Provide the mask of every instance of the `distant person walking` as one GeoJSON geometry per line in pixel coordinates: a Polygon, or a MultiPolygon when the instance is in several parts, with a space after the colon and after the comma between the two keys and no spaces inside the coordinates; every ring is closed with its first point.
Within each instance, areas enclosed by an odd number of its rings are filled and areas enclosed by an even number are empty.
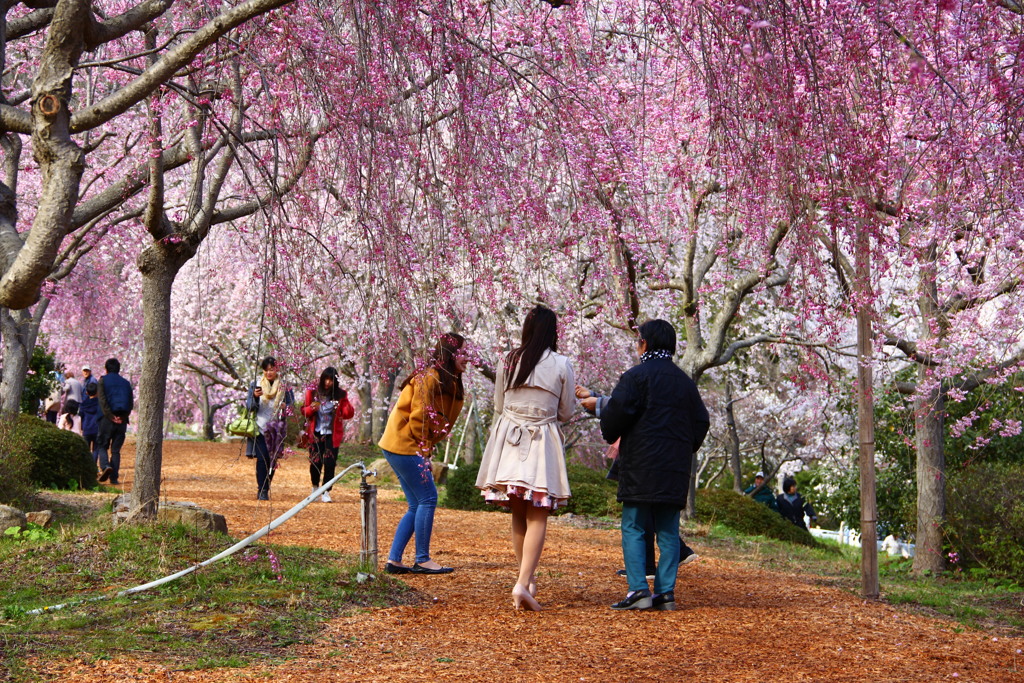
{"type": "Polygon", "coordinates": [[[74,400],[79,406],[84,399],[84,384],[76,378],[73,370],[68,370],[65,374],[65,379],[63,387],[62,398],[65,403],[69,400],[74,400]]]}
{"type": "MultiPolygon", "coordinates": [[[[306,390],[302,410],[307,421],[305,429],[309,445],[309,469],[313,492],[334,477],[335,473],[339,447],[344,437],[344,421],[354,417],[354,409],[347,397],[347,392],[339,386],[339,378],[337,370],[333,367],[327,367],[321,374],[317,386],[306,390]]],[[[324,503],[331,503],[330,487],[322,494],[321,499],[324,503]]]]}
{"type": "Polygon", "coordinates": [[[513,607],[538,611],[542,608],[536,599],[536,571],[544,545],[549,513],[568,502],[570,495],[562,434],[558,423],[569,421],[576,407],[574,372],[568,358],[557,353],[557,315],[545,306],[536,306],[527,314],[523,326],[520,346],[509,353],[499,365],[495,381],[494,400],[495,421],[482,456],[476,484],[488,502],[511,509],[512,544],[518,567],[517,581],[512,590],[513,607]]]}
{"type": "Polygon", "coordinates": [[[84,387],[88,390],[89,385],[93,385],[97,384],[97,380],[92,374],[90,366],[86,365],[82,367],[82,379],[81,381],[84,387]]]}
{"type": "Polygon", "coordinates": [[[276,359],[268,355],[261,362],[260,366],[263,371],[262,377],[251,384],[246,400],[246,410],[255,411],[257,435],[246,442],[246,456],[256,460],[257,500],[265,501],[270,499],[270,489],[278,452],[270,449],[268,442],[268,426],[276,417],[285,395],[279,375],[276,359]]]}
{"type": "Polygon", "coordinates": [[[82,436],[86,441],[95,463],[98,456],[96,449],[96,444],[98,433],[98,422],[100,411],[97,398],[98,382],[85,383],[85,397],[80,407],[82,436]]]}
{"type": "Polygon", "coordinates": [[[130,383],[119,374],[121,367],[120,362],[115,358],[110,358],[105,363],[105,375],[99,379],[97,389],[97,399],[101,414],[99,421],[96,445],[96,451],[100,469],[99,482],[108,482],[115,485],[119,484],[119,476],[121,449],[125,439],[130,414],[134,407],[133,389],[130,383]]]}
{"type": "Polygon", "coordinates": [[[427,366],[414,372],[402,383],[399,398],[391,412],[383,435],[378,444],[399,481],[408,504],[408,509],[396,528],[385,569],[389,573],[447,574],[454,570],[431,560],[430,543],[438,492],[433,479],[430,460],[434,446],[449,434],[463,406],[464,394],[462,376],[468,365],[464,337],[453,332],[442,335],[427,366]],[[412,568],[403,564],[402,559],[406,546],[415,535],[415,561],[412,568]]]}

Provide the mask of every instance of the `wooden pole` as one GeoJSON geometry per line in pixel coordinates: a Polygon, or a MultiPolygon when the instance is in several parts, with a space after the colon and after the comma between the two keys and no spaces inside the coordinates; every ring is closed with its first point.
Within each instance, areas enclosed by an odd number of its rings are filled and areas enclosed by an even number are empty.
{"type": "Polygon", "coordinates": [[[862,597],[877,599],[880,591],[879,584],[877,546],[877,516],[875,462],[875,443],[873,421],[873,387],[872,350],[870,241],[866,225],[862,220],[856,236],[855,285],[858,359],[857,389],[859,458],[861,516],[861,547],[862,597]]]}
{"type": "Polygon", "coordinates": [[[377,487],[367,482],[367,475],[364,471],[360,486],[361,514],[361,539],[360,562],[363,566],[368,566],[375,570],[378,564],[377,504],[377,487]]]}

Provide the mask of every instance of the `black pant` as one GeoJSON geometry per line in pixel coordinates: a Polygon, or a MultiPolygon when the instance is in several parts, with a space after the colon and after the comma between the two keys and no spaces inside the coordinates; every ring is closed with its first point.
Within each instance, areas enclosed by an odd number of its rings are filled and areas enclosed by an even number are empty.
{"type": "Polygon", "coordinates": [[[121,423],[114,423],[104,415],[99,418],[98,430],[94,455],[98,461],[100,470],[105,470],[108,466],[113,470],[108,480],[112,484],[118,483],[119,475],[121,448],[125,440],[128,423],[127,417],[123,418],[121,423]]]}
{"type": "Polygon", "coordinates": [[[331,480],[335,477],[338,449],[333,446],[333,434],[314,434],[314,441],[310,447],[310,476],[313,487],[318,488],[321,484],[331,480]]]}
{"type": "Polygon", "coordinates": [[[273,466],[265,438],[263,434],[259,434],[255,439],[249,440],[248,449],[252,456],[256,461],[256,479],[258,492],[258,496],[268,496],[273,475],[273,466]]]}

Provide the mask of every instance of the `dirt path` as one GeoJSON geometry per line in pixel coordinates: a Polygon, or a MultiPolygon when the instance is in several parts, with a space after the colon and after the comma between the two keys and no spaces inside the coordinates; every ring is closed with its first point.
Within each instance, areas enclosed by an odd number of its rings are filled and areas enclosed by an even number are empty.
{"type": "MultiPolygon", "coordinates": [[[[584,529],[556,520],[551,524],[538,582],[542,613],[515,613],[508,596],[515,579],[506,515],[438,510],[433,545],[436,560],[459,568],[451,576],[409,576],[408,583],[429,597],[422,604],[360,613],[328,623],[318,644],[298,650],[297,658],[272,666],[192,672],[171,671],[149,663],[125,659],[58,666],[48,672],[67,680],[241,681],[430,680],[631,681],[767,681],[1024,681],[1024,641],[972,632],[956,633],[951,623],[908,615],[883,604],[868,603],[840,590],[818,586],[809,578],[772,573],[706,556],[680,571],[677,612],[612,612],[607,606],[625,593],[625,583],[613,573],[622,564],[616,530],[584,529]]],[[[164,454],[164,493],[169,500],[188,500],[225,514],[234,537],[256,530],[301,499],[310,490],[304,457],[287,460],[275,478],[271,504],[256,502],[253,464],[238,454],[238,446],[169,441],[164,454]]],[[[350,553],[359,551],[358,496],[354,487],[335,489],[333,504],[315,503],[273,534],[275,543],[320,546],[350,553]]],[[[396,491],[380,491],[381,560],[404,507],[396,491]]],[[[121,480],[131,484],[131,453],[121,480]]]]}

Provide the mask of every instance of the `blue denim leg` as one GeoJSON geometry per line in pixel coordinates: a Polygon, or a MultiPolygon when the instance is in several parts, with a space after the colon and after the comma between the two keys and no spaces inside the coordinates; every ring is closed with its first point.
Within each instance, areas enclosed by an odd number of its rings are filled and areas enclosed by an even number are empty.
{"type": "Polygon", "coordinates": [[[644,523],[645,519],[650,513],[650,506],[645,504],[623,503],[621,519],[621,530],[623,557],[627,575],[628,587],[630,591],[644,590],[648,588],[645,571],[645,562],[644,523]]]}
{"type": "Polygon", "coordinates": [[[660,553],[654,585],[654,592],[658,594],[674,591],[680,556],[679,533],[680,507],[665,505],[652,505],[651,509],[657,541],[660,553]]]}
{"type": "Polygon", "coordinates": [[[396,563],[401,563],[404,550],[411,537],[415,534],[416,564],[430,561],[430,540],[437,499],[437,492],[429,464],[424,458],[418,455],[405,455],[395,454],[384,450],[383,454],[398,478],[408,503],[408,509],[398,524],[389,554],[389,560],[396,563]]]}

